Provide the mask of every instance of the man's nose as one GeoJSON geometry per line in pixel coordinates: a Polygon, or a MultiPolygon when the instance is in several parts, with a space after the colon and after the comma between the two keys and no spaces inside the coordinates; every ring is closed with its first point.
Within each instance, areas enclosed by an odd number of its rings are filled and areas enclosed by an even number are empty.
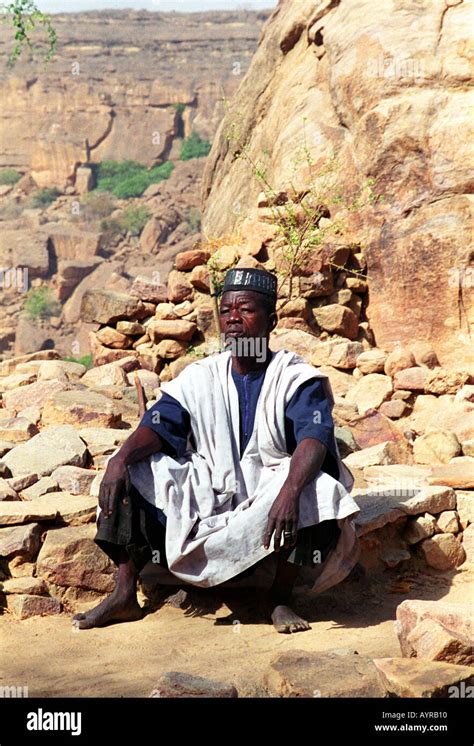
{"type": "Polygon", "coordinates": [[[229,315],[229,322],[234,321],[241,321],[241,317],[240,313],[237,308],[231,308],[229,315]]]}

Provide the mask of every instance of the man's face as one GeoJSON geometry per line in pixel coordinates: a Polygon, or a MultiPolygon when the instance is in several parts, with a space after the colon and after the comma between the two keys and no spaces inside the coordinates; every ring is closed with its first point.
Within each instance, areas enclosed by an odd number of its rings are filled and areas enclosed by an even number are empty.
{"type": "Polygon", "coordinates": [[[261,302],[261,294],[250,290],[240,291],[233,290],[225,292],[222,296],[220,306],[220,323],[221,333],[227,338],[249,337],[262,338],[267,337],[276,324],[276,314],[269,314],[261,302]]]}

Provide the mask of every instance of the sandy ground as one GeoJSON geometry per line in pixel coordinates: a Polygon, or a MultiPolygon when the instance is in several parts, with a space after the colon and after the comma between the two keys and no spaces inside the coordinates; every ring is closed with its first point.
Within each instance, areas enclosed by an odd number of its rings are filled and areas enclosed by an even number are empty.
{"type": "MultiPolygon", "coordinates": [[[[295,608],[311,622],[311,630],[290,635],[278,634],[271,625],[258,618],[254,608],[255,591],[245,590],[223,591],[190,589],[193,608],[176,608],[162,598],[142,620],[91,630],[75,630],[68,614],[16,621],[7,614],[0,617],[0,685],[28,686],[29,696],[54,697],[148,697],[162,672],[181,671],[233,683],[241,696],[264,696],[262,677],[271,660],[282,652],[292,650],[325,651],[335,648],[350,648],[373,658],[399,656],[400,651],[393,624],[397,605],[407,598],[427,599],[466,604],[472,599],[473,576],[471,571],[463,570],[453,573],[431,573],[405,569],[388,571],[381,576],[348,580],[322,595],[310,597],[300,589],[295,608]]],[[[166,589],[162,595],[168,595],[177,589],[166,589]]]]}

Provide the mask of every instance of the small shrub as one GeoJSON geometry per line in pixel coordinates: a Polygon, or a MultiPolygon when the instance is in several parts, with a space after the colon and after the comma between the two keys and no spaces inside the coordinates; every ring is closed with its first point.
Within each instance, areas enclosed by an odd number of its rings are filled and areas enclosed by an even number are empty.
{"type": "Polygon", "coordinates": [[[24,310],[28,318],[33,319],[41,319],[60,314],[61,308],[59,303],[52,297],[50,288],[46,286],[41,286],[37,288],[31,288],[26,294],[24,306],[24,310]]]}
{"type": "Polygon", "coordinates": [[[29,200],[29,206],[33,208],[42,208],[46,207],[55,201],[59,197],[61,193],[58,189],[54,188],[44,188],[37,191],[32,194],[29,200]]]}
{"type": "Polygon", "coordinates": [[[14,169],[7,168],[0,171],[0,185],[13,185],[17,183],[22,176],[19,172],[14,169]]]}
{"type": "Polygon", "coordinates": [[[123,211],[118,220],[124,229],[129,232],[134,236],[139,236],[151,215],[149,211],[142,205],[128,205],[123,211]]]}
{"type": "Polygon", "coordinates": [[[72,356],[64,357],[63,360],[69,362],[73,362],[81,364],[85,366],[89,370],[93,365],[93,361],[91,352],[79,358],[72,356]]]}
{"type": "Polygon", "coordinates": [[[211,145],[209,141],[200,138],[200,137],[196,132],[192,132],[190,136],[183,141],[180,155],[180,159],[184,161],[207,156],[211,149],[211,145]]]}
{"type": "Polygon", "coordinates": [[[116,199],[111,193],[104,191],[93,191],[85,195],[80,204],[80,217],[84,220],[92,220],[106,218],[113,212],[116,206],[116,199]]]}

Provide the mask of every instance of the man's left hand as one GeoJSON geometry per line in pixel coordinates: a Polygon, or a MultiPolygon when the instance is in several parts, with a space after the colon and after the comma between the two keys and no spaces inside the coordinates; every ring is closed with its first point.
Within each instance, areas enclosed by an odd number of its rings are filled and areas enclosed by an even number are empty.
{"type": "Polygon", "coordinates": [[[280,547],[287,549],[292,547],[296,544],[297,538],[298,517],[299,511],[299,495],[295,496],[294,492],[284,485],[271,508],[264,537],[264,548],[267,549],[270,545],[272,535],[275,533],[274,542],[274,547],[275,551],[279,551],[280,547]]]}

